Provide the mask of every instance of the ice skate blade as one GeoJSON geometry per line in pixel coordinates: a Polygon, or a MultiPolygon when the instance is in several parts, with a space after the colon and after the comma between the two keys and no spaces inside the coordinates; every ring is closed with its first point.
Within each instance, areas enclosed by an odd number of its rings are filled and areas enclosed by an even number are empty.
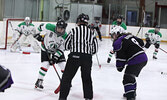
{"type": "Polygon", "coordinates": [[[44,90],[43,89],[36,86],[35,85],[34,89],[40,91],[44,90]]]}

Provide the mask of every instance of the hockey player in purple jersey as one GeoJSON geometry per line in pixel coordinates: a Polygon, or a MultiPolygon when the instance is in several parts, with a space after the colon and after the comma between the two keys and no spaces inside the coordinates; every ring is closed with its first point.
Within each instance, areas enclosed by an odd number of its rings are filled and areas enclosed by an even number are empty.
{"type": "Polygon", "coordinates": [[[136,94],[136,89],[137,83],[135,78],[138,77],[142,69],[147,63],[147,56],[142,48],[144,47],[144,43],[143,40],[140,39],[135,36],[134,36],[129,33],[125,34],[124,33],[120,34],[119,32],[117,33],[113,33],[112,36],[114,40],[113,44],[113,48],[116,56],[116,67],[119,72],[123,72],[121,71],[125,68],[123,80],[124,90],[125,92],[123,96],[128,100],[135,100],[136,94]]]}
{"type": "Polygon", "coordinates": [[[10,88],[13,83],[13,80],[12,79],[10,70],[6,68],[5,67],[0,65],[0,92],[4,92],[6,90],[4,89],[10,88]]]}

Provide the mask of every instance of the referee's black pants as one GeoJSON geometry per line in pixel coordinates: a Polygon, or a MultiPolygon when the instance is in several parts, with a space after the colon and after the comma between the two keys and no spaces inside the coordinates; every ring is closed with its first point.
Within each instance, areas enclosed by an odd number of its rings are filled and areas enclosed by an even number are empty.
{"type": "Polygon", "coordinates": [[[59,100],[66,100],[70,90],[71,84],[71,82],[77,71],[80,66],[81,66],[81,75],[82,79],[83,87],[84,98],[92,99],[93,97],[93,89],[91,75],[92,59],[92,55],[88,54],[76,53],[70,53],[68,56],[68,58],[65,69],[63,74],[61,83],[60,92],[59,100]]]}

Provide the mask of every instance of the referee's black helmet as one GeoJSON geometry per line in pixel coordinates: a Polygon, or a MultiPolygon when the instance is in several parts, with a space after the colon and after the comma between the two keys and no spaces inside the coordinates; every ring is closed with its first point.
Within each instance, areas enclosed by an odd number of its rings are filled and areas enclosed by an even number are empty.
{"type": "Polygon", "coordinates": [[[83,13],[81,14],[77,17],[77,19],[76,23],[82,22],[87,24],[89,20],[89,16],[83,13]]]}

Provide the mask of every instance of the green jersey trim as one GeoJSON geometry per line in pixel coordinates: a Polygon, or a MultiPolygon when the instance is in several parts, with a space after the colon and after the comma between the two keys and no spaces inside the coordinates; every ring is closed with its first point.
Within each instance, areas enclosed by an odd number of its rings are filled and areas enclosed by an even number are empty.
{"type": "MultiPolygon", "coordinates": [[[[23,22],[19,24],[18,27],[19,27],[23,25],[27,25],[25,24],[27,23],[23,22]]],[[[28,26],[34,26],[31,22],[28,26]]]]}
{"type": "MultiPolygon", "coordinates": [[[[155,33],[155,29],[151,29],[147,32],[150,33],[155,33]]],[[[161,38],[162,36],[162,35],[159,31],[158,34],[161,38]]]]}
{"type": "Polygon", "coordinates": [[[60,56],[62,55],[60,51],[55,52],[60,56]]]}
{"type": "Polygon", "coordinates": [[[61,37],[65,40],[67,36],[67,32],[65,32],[65,34],[61,37]]]}
{"type": "Polygon", "coordinates": [[[54,32],[55,32],[56,25],[48,23],[48,25],[47,23],[45,29],[46,27],[46,29],[51,31],[54,32]]]}
{"type": "MultiPolygon", "coordinates": [[[[125,30],[127,30],[127,27],[125,23],[123,21],[120,26],[125,30]]],[[[115,21],[111,24],[114,25],[118,25],[117,22],[118,21],[115,21]]]]}

